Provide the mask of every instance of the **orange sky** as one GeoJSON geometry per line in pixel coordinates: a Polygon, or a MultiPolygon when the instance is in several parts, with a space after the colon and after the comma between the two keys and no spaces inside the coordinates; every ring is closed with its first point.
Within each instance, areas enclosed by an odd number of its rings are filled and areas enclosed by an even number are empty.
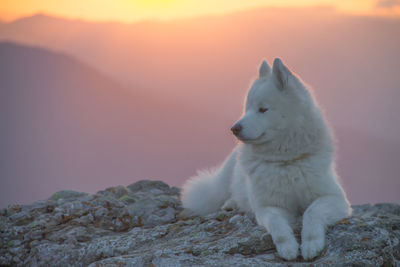
{"type": "Polygon", "coordinates": [[[400,15],[400,0],[254,0],[250,1],[236,0],[136,0],[0,0],[0,20],[9,21],[22,17],[31,15],[39,12],[51,15],[72,18],[77,18],[94,21],[114,21],[131,22],[148,19],[165,20],[186,17],[190,17],[202,15],[227,13],[239,10],[263,6],[291,7],[323,5],[332,6],[341,11],[347,13],[369,15],[400,15]]]}

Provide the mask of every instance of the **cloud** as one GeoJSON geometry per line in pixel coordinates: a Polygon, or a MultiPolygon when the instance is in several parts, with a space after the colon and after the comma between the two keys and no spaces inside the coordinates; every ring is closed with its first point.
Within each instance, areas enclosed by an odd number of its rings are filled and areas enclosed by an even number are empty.
{"type": "Polygon", "coordinates": [[[376,4],[377,7],[380,8],[388,8],[388,9],[400,6],[400,0],[378,0],[376,4]]]}

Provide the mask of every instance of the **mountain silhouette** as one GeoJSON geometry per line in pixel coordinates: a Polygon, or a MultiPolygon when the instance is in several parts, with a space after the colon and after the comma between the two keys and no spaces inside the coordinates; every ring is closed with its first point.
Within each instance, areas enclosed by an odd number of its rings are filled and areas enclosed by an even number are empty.
{"type": "Polygon", "coordinates": [[[97,23],[53,17],[41,14],[25,18],[3,25],[0,29],[0,40],[9,40],[65,52],[76,57],[107,74],[121,84],[147,89],[158,95],[164,94],[164,98],[172,97],[193,107],[205,108],[233,120],[239,115],[238,106],[241,105],[251,77],[255,76],[258,65],[264,57],[271,63],[274,57],[281,57],[288,66],[314,87],[319,100],[335,126],[351,127],[390,139],[399,144],[400,126],[391,122],[400,111],[399,107],[392,100],[400,97],[399,85],[400,53],[400,19],[361,16],[343,15],[330,8],[322,7],[304,8],[261,8],[224,15],[175,20],[164,22],[141,22],[130,24],[111,22],[97,23]],[[219,106],[224,100],[224,107],[219,106]],[[229,91],[229,102],[226,96],[229,91]]]}
{"type": "MultiPolygon", "coordinates": [[[[182,177],[190,174],[204,157],[205,149],[199,148],[194,152],[197,143],[212,138],[207,130],[198,135],[203,128],[197,121],[204,122],[209,114],[197,114],[172,102],[165,102],[146,96],[133,93],[133,89],[128,90],[92,68],[69,56],[44,50],[39,48],[22,46],[9,43],[0,43],[0,122],[2,129],[0,136],[1,148],[1,184],[0,205],[17,201],[27,202],[43,198],[55,190],[68,188],[90,192],[108,185],[113,185],[117,181],[124,184],[144,178],[168,179],[177,185],[177,177],[182,177]],[[25,190],[29,190],[28,194],[18,194],[25,190]],[[186,127],[194,120],[193,127],[186,127]]],[[[206,164],[217,161],[223,152],[205,159],[206,164]]],[[[226,138],[225,145],[228,149],[234,138],[226,138]]]]}

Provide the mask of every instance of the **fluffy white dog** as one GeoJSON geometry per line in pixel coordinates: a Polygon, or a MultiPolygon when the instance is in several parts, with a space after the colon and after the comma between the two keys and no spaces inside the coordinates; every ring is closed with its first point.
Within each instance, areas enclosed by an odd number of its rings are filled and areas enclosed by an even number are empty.
{"type": "Polygon", "coordinates": [[[297,259],[299,251],[299,245],[293,233],[292,227],[296,218],[302,215],[301,252],[304,259],[311,259],[319,255],[325,244],[325,231],[327,226],[351,214],[351,208],[344,192],[338,181],[334,161],[334,147],[331,132],[318,106],[304,83],[296,76],[278,58],[276,58],[272,70],[264,60],[259,70],[259,77],[252,85],[246,100],[244,115],[231,129],[234,134],[242,143],[237,146],[225,161],[220,168],[210,171],[202,171],[195,177],[190,178],[183,186],[182,198],[183,206],[187,211],[200,215],[208,214],[223,208],[237,208],[242,211],[254,213],[257,222],[265,227],[271,235],[280,257],[289,260],[297,259]]]}

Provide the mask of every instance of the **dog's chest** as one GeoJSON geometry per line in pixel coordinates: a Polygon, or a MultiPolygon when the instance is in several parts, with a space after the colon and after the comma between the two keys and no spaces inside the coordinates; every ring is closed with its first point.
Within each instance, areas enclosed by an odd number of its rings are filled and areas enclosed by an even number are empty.
{"type": "Polygon", "coordinates": [[[294,164],[288,165],[284,164],[267,162],[262,160],[254,160],[250,163],[246,163],[244,168],[247,175],[246,174],[247,183],[249,187],[249,200],[257,205],[276,206],[299,212],[304,210],[310,203],[313,197],[307,182],[308,179],[306,171],[302,168],[301,164],[294,164]]]}

